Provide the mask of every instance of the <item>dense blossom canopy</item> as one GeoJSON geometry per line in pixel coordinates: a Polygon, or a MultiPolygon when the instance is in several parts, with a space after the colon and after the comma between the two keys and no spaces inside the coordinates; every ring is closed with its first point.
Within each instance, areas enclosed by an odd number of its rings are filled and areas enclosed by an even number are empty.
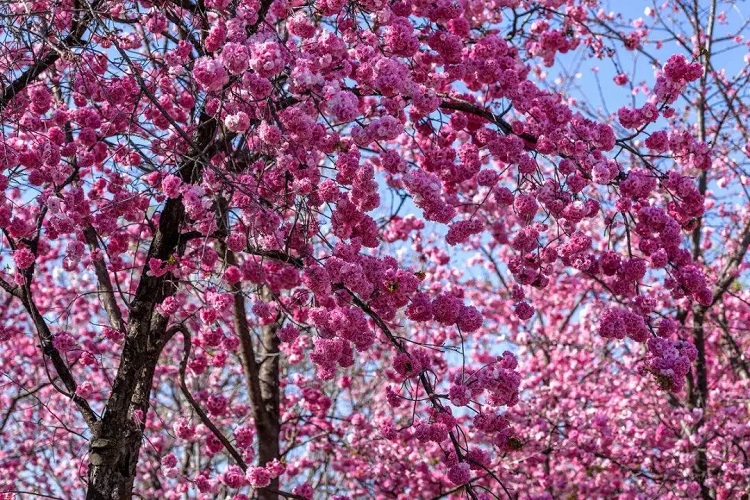
{"type": "Polygon", "coordinates": [[[748,70],[718,64],[726,50],[746,50],[743,29],[727,19],[734,2],[664,2],[634,20],[604,11],[596,0],[155,0],[39,0],[0,4],[0,225],[4,268],[0,276],[0,491],[70,498],[249,498],[532,498],[671,497],[738,498],[750,488],[749,284],[742,278],[750,236],[747,115],[748,70]],[[592,63],[615,70],[581,75],[592,82],[581,100],[567,71],[572,63],[588,68],[592,63]],[[606,86],[604,103],[595,99],[595,85],[606,86]],[[641,73],[624,69],[631,57],[641,73]]]}

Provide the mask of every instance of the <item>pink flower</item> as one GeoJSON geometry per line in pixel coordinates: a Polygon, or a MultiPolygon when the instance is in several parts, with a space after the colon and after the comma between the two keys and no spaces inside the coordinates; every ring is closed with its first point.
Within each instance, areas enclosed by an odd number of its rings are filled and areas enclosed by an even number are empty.
{"type": "Polygon", "coordinates": [[[515,198],[513,202],[514,207],[519,218],[527,222],[531,221],[534,217],[538,209],[538,205],[535,198],[529,194],[518,194],[515,198]]]}
{"type": "Polygon", "coordinates": [[[405,353],[400,353],[393,359],[393,368],[402,376],[409,378],[417,376],[422,371],[422,367],[418,359],[414,356],[410,356],[405,353]]]}
{"type": "Polygon", "coordinates": [[[322,297],[329,295],[331,292],[331,279],[325,267],[315,265],[305,269],[302,276],[303,283],[308,287],[311,292],[317,296],[322,297]]]}
{"type": "Polygon", "coordinates": [[[257,44],[252,47],[251,52],[250,66],[261,78],[269,78],[274,76],[282,71],[286,63],[285,50],[280,44],[272,41],[269,41],[257,44]]]}
{"type": "Polygon", "coordinates": [[[180,196],[179,190],[183,183],[180,178],[174,175],[170,174],[163,179],[161,184],[162,190],[167,197],[172,198],[176,198],[180,196]]]}
{"type": "Polygon", "coordinates": [[[246,236],[239,231],[236,231],[231,233],[228,237],[226,242],[228,249],[234,252],[238,252],[243,250],[246,244],[246,236]]]}
{"type": "Polygon", "coordinates": [[[236,266],[229,266],[224,273],[224,278],[227,283],[231,285],[238,283],[242,277],[242,273],[240,269],[236,266]]]}
{"type": "Polygon", "coordinates": [[[384,38],[386,48],[391,52],[396,55],[404,57],[411,57],[418,51],[420,44],[419,39],[414,35],[415,28],[407,18],[396,18],[386,30],[384,38]]]}
{"type": "Polygon", "coordinates": [[[33,113],[41,115],[45,113],[50,109],[52,101],[52,95],[46,85],[40,84],[29,86],[27,91],[31,102],[30,108],[33,113]]]}
{"type": "Polygon", "coordinates": [[[95,391],[92,385],[89,381],[86,381],[80,384],[79,384],[76,390],[76,394],[82,397],[87,398],[95,391]]]}
{"type": "Polygon", "coordinates": [[[174,424],[173,428],[177,437],[186,440],[190,440],[195,434],[195,427],[191,426],[187,419],[181,418],[174,424]]]}
{"type": "Polygon", "coordinates": [[[266,463],[265,467],[273,479],[274,478],[278,477],[284,473],[286,469],[286,464],[282,462],[281,463],[278,459],[274,459],[273,461],[266,463]]]}
{"type": "Polygon", "coordinates": [[[367,125],[367,131],[375,140],[395,140],[403,131],[403,126],[401,122],[392,116],[386,116],[367,125]]]}
{"type": "Polygon", "coordinates": [[[228,82],[228,76],[222,64],[218,61],[208,56],[204,56],[197,59],[194,64],[193,71],[193,75],[197,82],[205,91],[216,91],[221,90],[224,85],[228,82]]]}
{"type": "Polygon", "coordinates": [[[254,428],[247,426],[241,426],[234,430],[234,434],[236,445],[241,448],[246,448],[252,446],[255,433],[254,428]]]}
{"type": "Polygon", "coordinates": [[[223,64],[231,74],[235,75],[240,74],[248,68],[249,64],[249,53],[247,47],[237,43],[229,42],[224,46],[220,57],[223,64]]]}
{"type": "Polygon", "coordinates": [[[313,487],[309,483],[305,483],[292,489],[292,493],[300,496],[306,499],[312,499],[314,492],[313,487]]]}
{"type": "Polygon", "coordinates": [[[499,176],[495,171],[486,169],[484,170],[480,170],[476,177],[478,185],[491,187],[495,185],[497,181],[499,176]]]}
{"type": "Polygon", "coordinates": [[[222,45],[226,40],[227,31],[226,28],[226,24],[221,20],[213,25],[209,31],[208,35],[205,39],[204,46],[207,52],[214,52],[220,49],[222,45]]]}
{"type": "Polygon", "coordinates": [[[73,350],[76,346],[76,342],[74,338],[68,333],[63,332],[55,335],[52,340],[52,344],[57,350],[61,352],[65,352],[73,350]]]}
{"type": "Polygon", "coordinates": [[[326,102],[326,106],[329,112],[340,122],[348,122],[355,118],[358,112],[358,108],[359,104],[358,99],[353,93],[345,91],[338,91],[331,95],[326,102]]]}
{"type": "Polygon", "coordinates": [[[214,394],[209,397],[207,401],[206,406],[210,414],[216,415],[220,415],[224,414],[228,404],[227,399],[223,395],[219,394],[214,394]]]}
{"type": "Polygon", "coordinates": [[[428,295],[422,292],[419,292],[413,296],[411,303],[407,309],[406,314],[408,318],[414,321],[427,321],[432,319],[432,304],[428,295]]]}
{"type": "Polygon", "coordinates": [[[250,124],[250,118],[245,112],[241,111],[232,115],[228,115],[224,120],[224,123],[228,130],[235,132],[242,132],[247,130],[250,124]]]}
{"type": "Polygon", "coordinates": [[[164,300],[158,307],[159,313],[165,316],[170,316],[176,313],[179,309],[180,304],[174,296],[171,296],[164,299],[164,300]]]}
{"type": "Polygon", "coordinates": [[[286,24],[290,33],[303,39],[312,38],[316,32],[316,28],[308,16],[303,11],[299,11],[297,14],[287,19],[286,24]]]}
{"type": "Polygon", "coordinates": [[[464,332],[473,332],[479,329],[483,323],[483,316],[474,306],[466,306],[461,308],[461,311],[457,320],[457,326],[464,332]]]}
{"type": "Polygon", "coordinates": [[[525,321],[531,318],[535,312],[533,307],[526,301],[522,301],[515,305],[515,312],[518,318],[525,321]]]}
{"type": "Polygon", "coordinates": [[[484,227],[480,219],[469,219],[471,220],[457,221],[451,225],[446,236],[446,242],[450,245],[454,245],[466,242],[470,236],[481,232],[484,227]]]}
{"type": "Polygon", "coordinates": [[[177,464],[177,459],[173,453],[169,453],[169,454],[163,456],[161,460],[161,464],[163,468],[164,467],[171,468],[176,466],[177,464]]]}
{"type": "Polygon", "coordinates": [[[442,293],[433,300],[431,308],[435,320],[446,325],[451,325],[455,323],[463,306],[462,301],[453,295],[448,293],[442,293]]]}
{"type": "Polygon", "coordinates": [[[471,393],[469,388],[464,385],[459,384],[457,385],[451,385],[449,392],[449,396],[451,403],[455,406],[464,406],[470,403],[471,393]]]}
{"type": "Polygon", "coordinates": [[[222,481],[227,487],[235,489],[239,488],[245,485],[247,480],[241,469],[235,465],[231,465],[227,470],[221,477],[222,481]]]}
{"type": "Polygon", "coordinates": [[[465,462],[460,462],[449,469],[448,474],[448,479],[453,483],[457,485],[462,485],[468,483],[471,477],[470,468],[469,464],[465,462]]]}
{"type": "Polygon", "coordinates": [[[620,73],[614,77],[614,80],[615,84],[620,85],[625,85],[628,81],[629,80],[627,75],[623,73],[620,73]]]}
{"type": "Polygon", "coordinates": [[[297,339],[300,333],[298,329],[292,325],[286,325],[278,330],[277,334],[280,341],[286,343],[290,343],[297,339]]]}
{"type": "Polygon", "coordinates": [[[246,472],[246,476],[249,481],[251,486],[255,488],[263,488],[269,485],[271,481],[271,476],[269,472],[263,467],[249,467],[246,472]]]}
{"type": "Polygon", "coordinates": [[[29,249],[24,247],[16,250],[13,255],[14,262],[19,269],[26,269],[30,267],[34,264],[36,256],[29,249]]]}
{"type": "Polygon", "coordinates": [[[221,441],[212,433],[206,436],[205,442],[206,448],[210,454],[214,454],[218,453],[223,450],[223,445],[221,441]]]}
{"type": "Polygon", "coordinates": [[[214,482],[204,475],[202,475],[195,478],[195,484],[198,489],[201,493],[209,493],[213,491],[215,486],[214,482]]]}

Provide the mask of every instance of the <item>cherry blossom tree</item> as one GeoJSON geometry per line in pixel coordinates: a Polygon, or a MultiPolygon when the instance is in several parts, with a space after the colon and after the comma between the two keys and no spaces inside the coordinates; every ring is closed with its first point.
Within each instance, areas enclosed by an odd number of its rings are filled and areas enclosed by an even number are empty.
{"type": "Polygon", "coordinates": [[[66,498],[540,498],[612,496],[734,498],[748,493],[750,429],[746,270],[750,234],[747,115],[748,70],[722,63],[728,50],[746,57],[741,4],[668,2],[649,7],[640,20],[609,13],[597,1],[346,0],[42,0],[0,3],[0,223],[4,269],[0,273],[0,493],[66,498]],[[597,81],[618,109],[598,104],[590,82],[580,97],[566,76],[573,56],[577,64],[613,68],[612,79],[597,81]],[[629,57],[654,77],[625,69],[629,57]]]}
{"type": "MultiPolygon", "coordinates": [[[[740,5],[732,2],[668,3],[647,6],[642,17],[630,20],[613,13],[600,12],[586,27],[612,49],[610,63],[616,84],[630,89],[633,102],[642,101],[644,106],[626,106],[616,111],[618,136],[629,138],[620,161],[635,167],[674,174],[675,169],[694,174],[706,211],[684,218],[683,229],[687,236],[687,249],[697,267],[687,273],[670,273],[663,284],[636,298],[643,307],[671,320],[669,328],[694,345],[696,361],[686,371],[685,390],[674,393],[659,391],[659,387],[673,385],[653,371],[657,366],[631,346],[582,342],[580,331],[606,331],[597,317],[607,318],[605,287],[593,285],[579,276],[552,285],[561,287],[553,314],[538,315],[536,325],[518,328],[520,356],[533,362],[524,366],[536,375],[540,397],[531,408],[514,412],[513,420],[527,431],[528,461],[520,462],[512,472],[535,484],[537,496],[614,495],[621,492],[649,497],[744,498],[750,491],[748,413],[749,379],[747,313],[747,253],[750,242],[747,181],[748,151],[745,119],[748,84],[747,59],[747,22],[740,5]],[[638,114],[646,111],[651,98],[646,83],[633,74],[646,65],[657,69],[656,91],[659,85],[659,61],[665,51],[681,53],[704,68],[699,78],[676,96],[659,127],[648,127],[646,140],[639,136],[638,114]],[[705,272],[711,284],[711,300],[690,302],[674,294],[675,289],[690,290],[693,277],[705,272]],[[551,374],[565,366],[576,382],[565,384],[551,374]],[[658,375],[649,383],[638,376],[643,371],[658,375]],[[695,139],[699,148],[674,151],[695,139]],[[710,161],[710,168],[697,168],[696,161],[710,161]],[[598,360],[616,360],[602,365],[598,360]]],[[[636,247],[655,261],[662,258],[653,248],[648,231],[642,231],[642,213],[618,207],[623,216],[634,216],[634,232],[625,234],[628,248],[636,247]]],[[[614,115],[604,105],[598,109],[566,89],[562,79],[550,85],[570,97],[585,114],[602,118],[614,115]]],[[[653,338],[646,343],[653,354],[661,348],[653,338]]],[[[677,194],[669,187],[668,196],[677,194]]]]}

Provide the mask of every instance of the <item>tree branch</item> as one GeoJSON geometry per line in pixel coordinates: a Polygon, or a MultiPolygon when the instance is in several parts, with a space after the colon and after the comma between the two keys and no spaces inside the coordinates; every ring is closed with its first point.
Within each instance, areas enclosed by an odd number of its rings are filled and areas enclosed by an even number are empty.
{"type": "Polygon", "coordinates": [[[191,336],[188,330],[182,325],[176,325],[171,327],[172,333],[180,332],[184,340],[184,352],[179,366],[180,382],[180,387],[182,393],[198,416],[201,421],[214,435],[223,445],[238,465],[243,471],[247,471],[247,466],[241,455],[211,420],[201,408],[197,401],[194,399],[187,386],[185,377],[188,361],[191,351],[191,336]]]}
{"type": "MultiPolygon", "coordinates": [[[[126,329],[122,314],[117,303],[113,288],[106,265],[102,259],[92,259],[92,261],[99,286],[99,292],[102,303],[109,316],[110,324],[114,329],[124,334],[126,329]]],[[[92,251],[100,250],[99,244],[96,232],[90,224],[84,230],[84,235],[86,240],[92,251]]]]}
{"type": "Polygon", "coordinates": [[[81,17],[73,21],[70,34],[60,42],[59,47],[55,47],[56,50],[52,50],[30,67],[8,86],[3,91],[0,101],[0,113],[5,108],[12,99],[29,85],[38,79],[40,75],[55,64],[65,52],[85,45],[84,41],[82,37],[89,27],[89,23],[93,18],[92,12],[96,10],[102,2],[102,0],[95,0],[81,17]]]}

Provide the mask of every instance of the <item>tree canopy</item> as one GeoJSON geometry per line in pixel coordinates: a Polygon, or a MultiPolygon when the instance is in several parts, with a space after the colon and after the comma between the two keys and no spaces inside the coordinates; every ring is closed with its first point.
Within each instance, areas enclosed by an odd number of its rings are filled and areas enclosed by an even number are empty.
{"type": "Polygon", "coordinates": [[[334,498],[746,498],[750,492],[750,299],[746,271],[750,242],[748,13],[742,1],[667,1],[618,14],[598,0],[9,0],[0,4],[0,442],[0,494],[62,498],[334,498]]]}

